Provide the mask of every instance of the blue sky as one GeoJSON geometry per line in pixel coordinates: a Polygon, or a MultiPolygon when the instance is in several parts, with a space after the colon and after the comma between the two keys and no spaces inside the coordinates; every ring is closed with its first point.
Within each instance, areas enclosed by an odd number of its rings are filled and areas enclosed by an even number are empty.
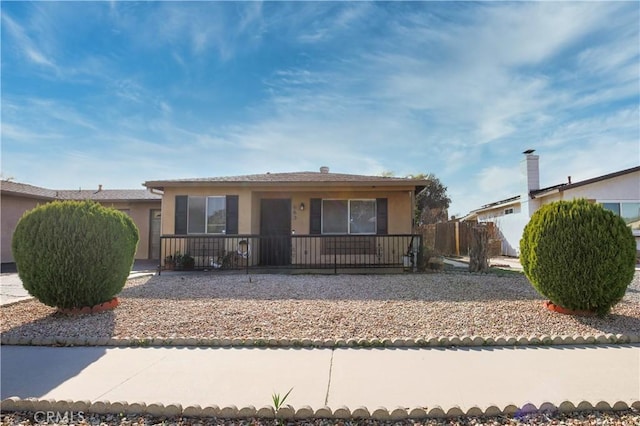
{"type": "Polygon", "coordinates": [[[463,214],[483,204],[519,194],[521,152],[531,147],[539,153],[542,187],[564,182],[570,174],[574,182],[640,164],[640,2],[296,2],[1,2],[2,27],[2,177],[54,189],[91,188],[138,188],[146,180],[317,170],[325,164],[335,172],[375,175],[392,170],[397,176],[434,172],[447,187],[452,201],[450,214],[463,214]]]}

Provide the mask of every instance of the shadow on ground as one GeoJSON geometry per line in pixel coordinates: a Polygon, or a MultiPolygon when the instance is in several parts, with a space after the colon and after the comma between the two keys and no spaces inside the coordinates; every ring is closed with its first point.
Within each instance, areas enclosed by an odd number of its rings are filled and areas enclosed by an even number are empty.
{"type": "Polygon", "coordinates": [[[591,327],[600,331],[604,334],[628,334],[630,330],[635,330],[636,334],[640,334],[640,318],[612,313],[601,318],[597,317],[588,317],[576,316],[577,321],[587,326],[591,327]]]}
{"type": "MultiPolygon", "coordinates": [[[[33,339],[55,339],[61,342],[65,342],[70,338],[77,338],[86,336],[86,330],[98,330],[89,337],[102,338],[110,338],[114,334],[117,311],[113,310],[94,314],[72,315],[67,315],[56,312],[49,314],[38,319],[9,329],[2,332],[2,337],[9,340],[14,337],[21,337],[28,336],[33,339]]],[[[4,373],[4,363],[2,366],[4,373]]]]}
{"type": "Polygon", "coordinates": [[[31,347],[27,350],[20,346],[3,346],[0,355],[0,363],[1,381],[0,398],[4,399],[14,396],[25,398],[33,397],[39,398],[68,380],[76,376],[89,365],[95,362],[106,353],[106,348],[74,348],[73,354],[69,354],[69,348],[31,347]]]}

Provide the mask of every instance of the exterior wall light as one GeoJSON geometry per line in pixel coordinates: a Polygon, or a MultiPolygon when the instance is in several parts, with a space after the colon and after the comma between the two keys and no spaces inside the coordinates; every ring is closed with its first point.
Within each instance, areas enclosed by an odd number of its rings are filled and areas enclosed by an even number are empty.
{"type": "Polygon", "coordinates": [[[305,204],[302,202],[301,202],[299,207],[300,211],[304,211],[305,207],[305,204]]]}

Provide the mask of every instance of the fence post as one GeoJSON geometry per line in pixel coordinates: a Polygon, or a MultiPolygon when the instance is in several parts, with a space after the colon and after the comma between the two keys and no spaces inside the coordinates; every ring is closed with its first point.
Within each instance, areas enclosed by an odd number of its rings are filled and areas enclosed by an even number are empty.
{"type": "Polygon", "coordinates": [[[485,272],[489,269],[488,258],[488,236],[487,227],[480,224],[473,227],[471,230],[470,261],[469,266],[469,272],[485,272]]]}
{"type": "Polygon", "coordinates": [[[159,240],[159,257],[158,274],[160,277],[163,266],[163,258],[164,260],[163,253],[163,240],[162,235],[160,235],[159,240]]]}
{"type": "Polygon", "coordinates": [[[456,256],[460,256],[460,237],[459,222],[455,222],[454,233],[455,237],[455,252],[456,256]]]}
{"type": "Polygon", "coordinates": [[[415,235],[415,239],[413,244],[412,245],[413,265],[413,273],[417,272],[418,268],[417,261],[418,263],[418,255],[419,249],[421,246],[421,238],[419,235],[415,235]],[[416,239],[418,242],[418,249],[416,249],[415,242],[416,239]]]}

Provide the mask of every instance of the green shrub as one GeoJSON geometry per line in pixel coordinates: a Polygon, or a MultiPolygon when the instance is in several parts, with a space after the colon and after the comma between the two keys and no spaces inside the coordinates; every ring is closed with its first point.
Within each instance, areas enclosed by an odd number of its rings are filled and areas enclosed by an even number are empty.
{"type": "Polygon", "coordinates": [[[569,309],[594,311],[601,315],[610,311],[611,307],[622,299],[629,284],[633,280],[636,252],[635,239],[623,219],[599,205],[582,200],[560,201],[546,205],[534,213],[524,230],[523,237],[520,242],[520,257],[524,272],[536,290],[555,304],[569,309]]]}
{"type": "Polygon", "coordinates": [[[45,305],[61,308],[78,308],[100,304],[111,299],[122,290],[132,266],[139,237],[138,230],[131,218],[123,213],[89,201],[59,201],[42,205],[26,213],[20,220],[15,230],[12,242],[12,248],[19,275],[26,290],[45,305]]]}

